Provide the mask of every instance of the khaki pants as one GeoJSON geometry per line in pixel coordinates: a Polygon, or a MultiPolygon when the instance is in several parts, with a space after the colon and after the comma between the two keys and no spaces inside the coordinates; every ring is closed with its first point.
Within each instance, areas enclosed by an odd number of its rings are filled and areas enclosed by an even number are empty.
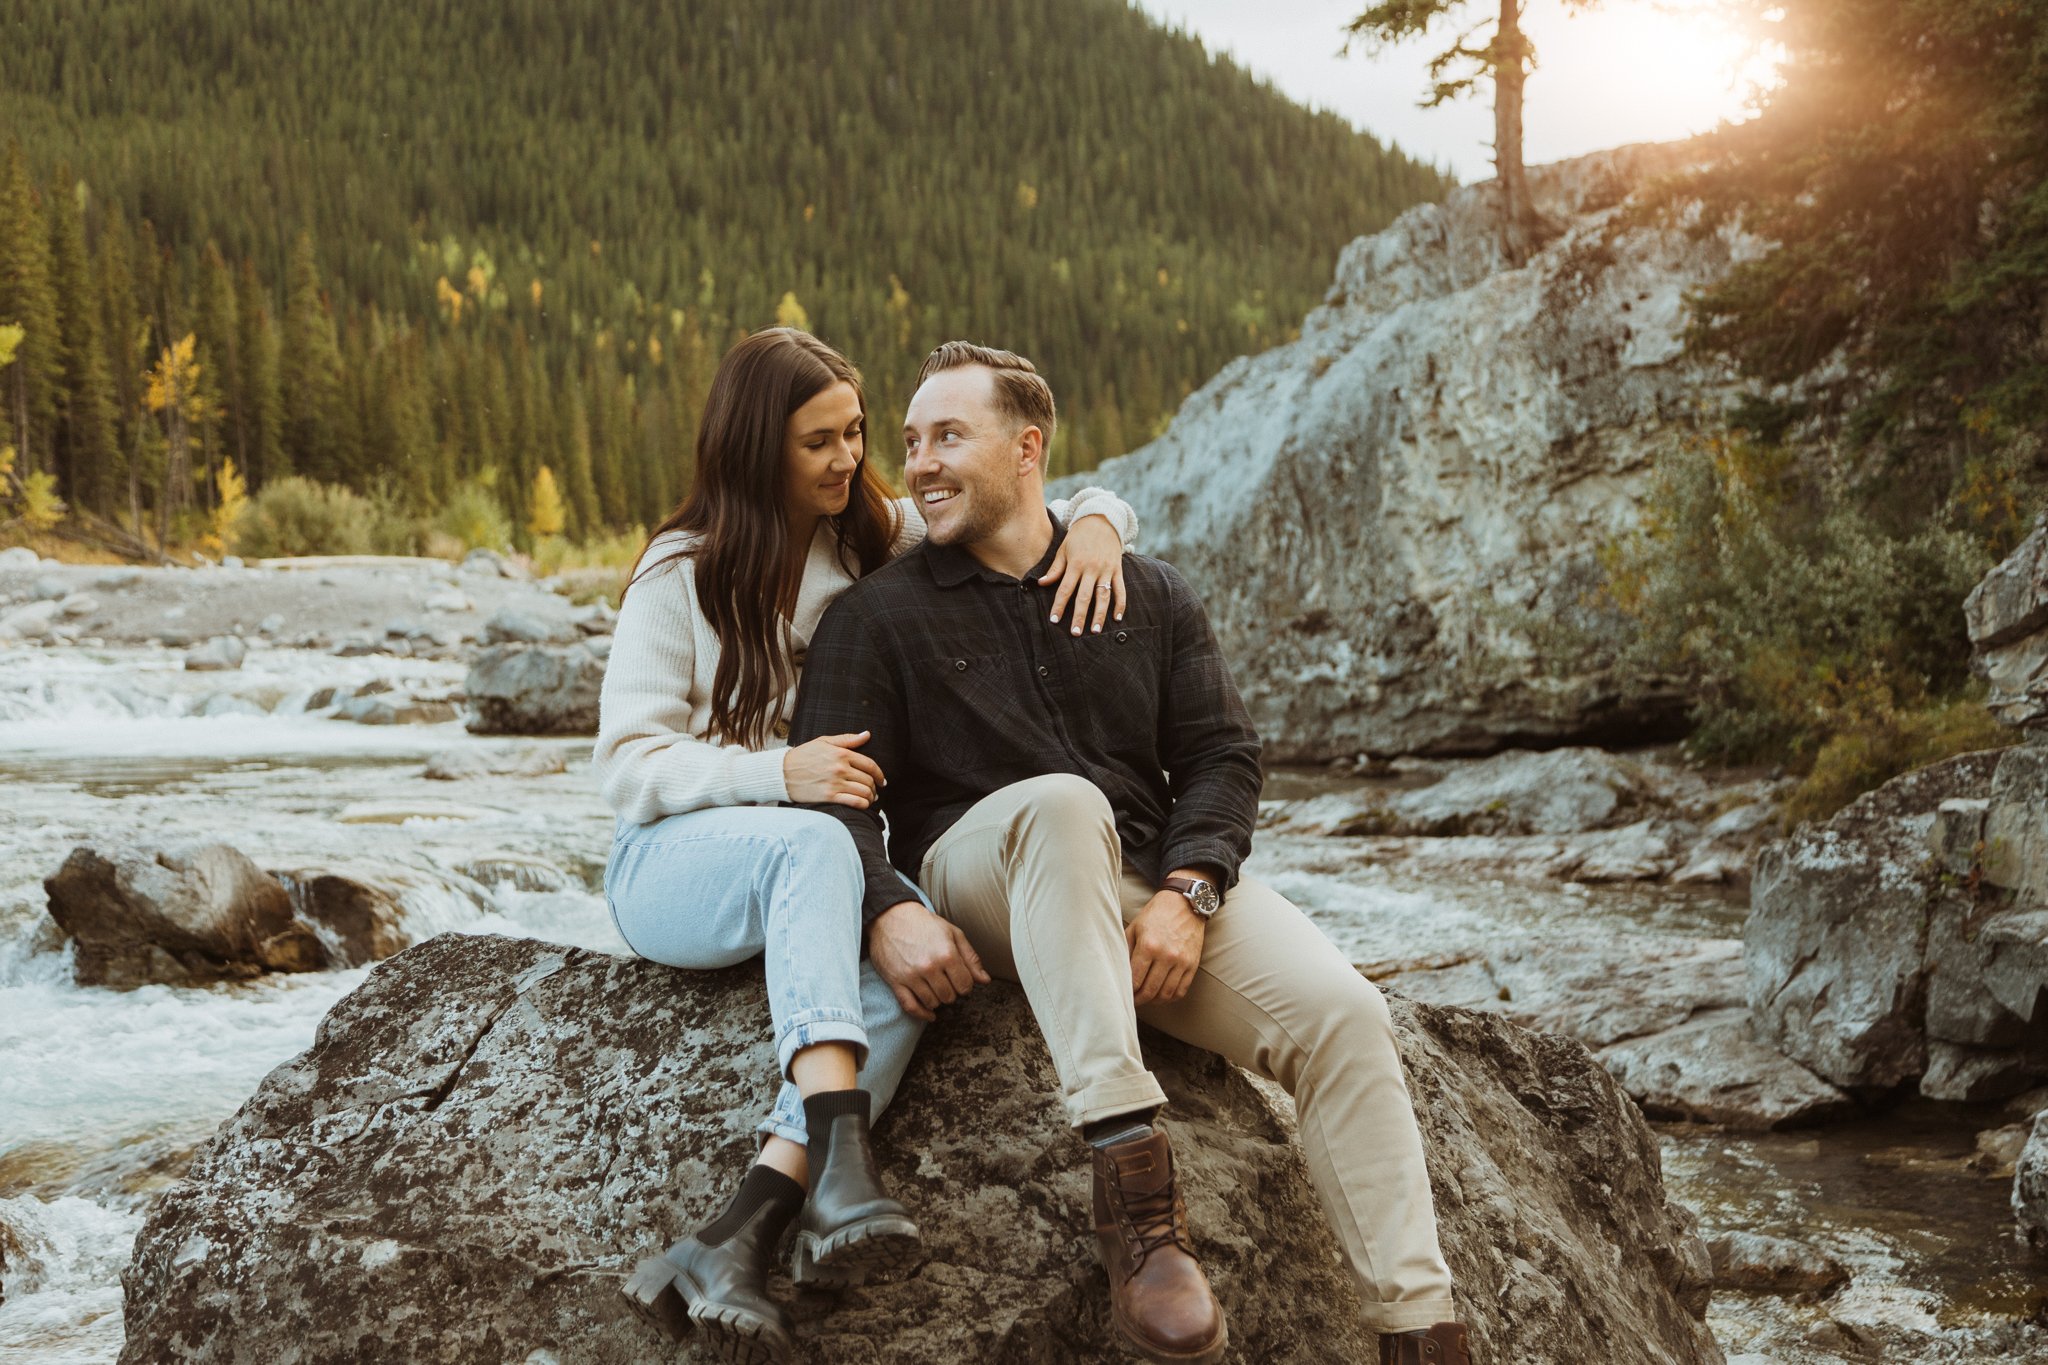
{"type": "Polygon", "coordinates": [[[1078,775],[1052,774],[1014,784],[976,803],[926,854],[921,880],[937,908],[965,932],[990,972],[1022,984],[1059,1072],[1068,1119],[1074,1125],[1162,1104],[1165,1097],[1139,1054],[1137,1020],[1283,1084],[1296,1101],[1305,1159],[1325,1211],[1361,1283],[1369,1325],[1383,1332],[1412,1330],[1455,1317],[1450,1276],[1441,1254],[1421,1141],[1383,998],[1298,909],[1263,884],[1243,878],[1209,924],[1196,980],[1183,1000],[1135,1009],[1124,928],[1155,892],[1141,877],[1124,872],[1111,809],[1099,789],[1078,775]]]}

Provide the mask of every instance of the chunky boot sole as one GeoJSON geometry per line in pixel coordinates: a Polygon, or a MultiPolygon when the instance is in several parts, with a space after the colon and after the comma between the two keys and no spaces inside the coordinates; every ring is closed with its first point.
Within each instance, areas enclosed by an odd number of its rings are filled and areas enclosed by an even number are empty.
{"type": "Polygon", "coordinates": [[[729,1365],[778,1365],[789,1358],[793,1344],[785,1328],[745,1309],[707,1300],[697,1283],[662,1255],[641,1259],[622,1291],[632,1309],[673,1341],[682,1342],[694,1333],[714,1358],[729,1365]]]}
{"type": "Polygon", "coordinates": [[[680,1342],[688,1338],[691,1328],[688,1306],[676,1284],[676,1267],[665,1256],[654,1256],[641,1259],[621,1290],[627,1302],[639,1316],[674,1341],[680,1342]]]}
{"type": "Polygon", "coordinates": [[[1121,1343],[1129,1350],[1155,1365],[1215,1365],[1222,1360],[1228,1345],[1227,1323],[1222,1325],[1213,1343],[1193,1353],[1172,1353],[1145,1342],[1112,1307],[1112,1322],[1121,1343]]]}
{"type": "Polygon", "coordinates": [[[925,1253],[916,1224],[904,1216],[885,1215],[862,1220],[821,1239],[804,1231],[797,1232],[791,1272],[794,1283],[829,1287],[858,1285],[902,1275],[919,1265],[925,1253]]]}

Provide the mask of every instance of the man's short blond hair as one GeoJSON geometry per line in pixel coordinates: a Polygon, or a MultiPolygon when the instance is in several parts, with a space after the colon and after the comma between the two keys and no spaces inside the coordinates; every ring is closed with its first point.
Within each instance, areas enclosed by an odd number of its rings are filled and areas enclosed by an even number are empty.
{"type": "Polygon", "coordinates": [[[1015,353],[955,339],[941,344],[928,355],[917,378],[920,386],[935,374],[978,365],[992,372],[998,410],[1020,426],[1037,425],[1047,447],[1052,443],[1057,421],[1056,407],[1052,391],[1031,360],[1015,353]]]}

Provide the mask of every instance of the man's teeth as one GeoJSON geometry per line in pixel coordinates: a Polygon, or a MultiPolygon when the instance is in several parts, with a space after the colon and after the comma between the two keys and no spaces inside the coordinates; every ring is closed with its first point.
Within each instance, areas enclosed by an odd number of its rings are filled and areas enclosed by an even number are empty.
{"type": "Polygon", "coordinates": [[[928,505],[948,500],[955,495],[956,490],[933,490],[926,492],[923,496],[924,503],[928,505]]]}

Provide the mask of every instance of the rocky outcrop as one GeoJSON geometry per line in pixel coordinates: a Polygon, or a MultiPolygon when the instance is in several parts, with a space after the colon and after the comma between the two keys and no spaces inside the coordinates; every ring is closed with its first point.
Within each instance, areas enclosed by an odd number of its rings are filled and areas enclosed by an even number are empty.
{"type": "Polygon", "coordinates": [[[1142,549],[1174,562],[1201,594],[1272,760],[1320,759],[1357,753],[1484,752],[1517,742],[1638,735],[1673,722],[1682,698],[1626,684],[1604,664],[1626,627],[1597,604],[1600,550],[1636,526],[1654,454],[1728,388],[1728,375],[1684,354],[1685,296],[1757,247],[1733,229],[1698,235],[1628,222],[1620,206],[1637,184],[1682,164],[1692,151],[1678,144],[1618,149],[1530,171],[1531,194],[1565,229],[1522,269],[1505,269],[1497,250],[1492,185],[1460,188],[1344,250],[1326,303],[1303,322],[1300,339],[1232,363],[1186,401],[1162,438],[1085,476],[1122,494],[1142,516],[1142,549]]]}
{"type": "Polygon", "coordinates": [[[1851,1276],[1841,1261],[1802,1242],[1747,1232],[1721,1232],[1706,1238],[1714,1266],[1715,1288],[1734,1291],[1824,1295],[1846,1284],[1851,1276]]]}
{"type": "Polygon", "coordinates": [[[1809,825],[1760,854],[1745,937],[1749,1000],[1762,1038],[1840,1087],[1881,1091],[1910,1082],[1936,1100],[1984,1100],[2018,1094],[2048,1074],[2048,909],[2040,898],[2048,876],[2048,750],[2030,745],[1955,758],[1906,775],[1865,796],[1823,825],[1809,825]]]}
{"type": "Polygon", "coordinates": [[[464,683],[472,713],[467,726],[474,733],[519,735],[596,734],[604,663],[600,653],[584,645],[561,647],[538,645],[499,645],[479,655],[464,683]]]}
{"type": "Polygon", "coordinates": [[[2044,516],[2027,538],[1972,591],[1965,604],[1965,617],[1973,648],[1973,668],[1991,684],[1987,705],[1998,718],[2010,725],[2032,729],[2048,728],[2048,516],[2044,516]]]}
{"type": "Polygon", "coordinates": [[[1850,1097],[1755,1038],[1746,1006],[1740,943],[1723,940],[1679,941],[1637,935],[1595,945],[1524,941],[1500,944],[1481,956],[1413,964],[1375,964],[1364,969],[1382,984],[1415,998],[1497,1013],[1526,1027],[1562,1034],[1586,1045],[1628,1094],[1650,1115],[1757,1131],[1815,1123],[1851,1108],[1850,1097]]]}
{"type": "Polygon", "coordinates": [[[304,972],[359,966],[383,959],[413,944],[421,936],[478,916],[482,889],[464,889],[459,878],[394,864],[321,863],[268,872],[227,844],[168,849],[109,844],[77,846],[45,884],[49,916],[74,945],[74,975],[80,984],[129,988],[149,984],[195,985],[278,972],[304,972]]]}
{"type": "MultiPolygon", "coordinates": [[[[650,963],[503,938],[435,939],[385,963],[327,1016],[310,1051],[274,1072],[152,1211],[126,1276],[127,1361],[228,1359],[623,1362],[668,1356],[669,1348],[623,1310],[617,1288],[632,1258],[706,1217],[745,1163],[774,1072],[756,973],[681,974],[650,963]]],[[[1578,1045],[1469,1012],[1393,1002],[1427,1146],[1445,1243],[1479,1360],[1691,1365],[1722,1360],[1702,1320],[1711,1265],[1685,1214],[1665,1202],[1656,1141],[1628,1102],[1578,1045]]],[[[1052,1066],[1022,998],[1001,986],[979,991],[932,1029],[878,1138],[889,1181],[921,1221],[931,1260],[906,1282],[793,1298],[802,1357],[811,1363],[1113,1360],[1102,1274],[1094,1263],[1084,1154],[1058,1118],[1052,1066]]],[[[1165,1085],[1196,1236],[1230,1318],[1235,1359],[1281,1362],[1371,1359],[1374,1350],[1280,1106],[1221,1061],[1148,1035],[1148,1052],[1165,1085]]]]}
{"type": "Polygon", "coordinates": [[[2016,1163],[2012,1205],[2021,1235],[2033,1246],[2048,1252],[2048,1110],[2036,1117],[2033,1127],[2016,1163]]]}

